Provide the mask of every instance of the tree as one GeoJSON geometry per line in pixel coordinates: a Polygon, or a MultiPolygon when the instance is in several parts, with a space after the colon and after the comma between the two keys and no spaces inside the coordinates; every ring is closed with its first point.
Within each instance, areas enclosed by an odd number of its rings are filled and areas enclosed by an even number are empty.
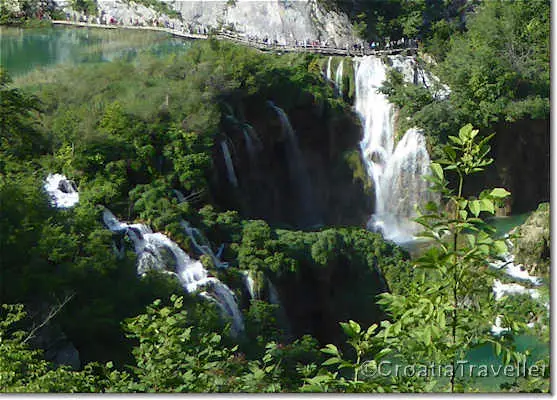
{"type": "MultiPolygon", "coordinates": [[[[459,136],[449,136],[452,144],[445,147],[445,158],[431,165],[432,173],[430,178],[435,190],[441,193],[445,207],[430,202],[416,220],[425,230],[419,235],[435,243],[416,261],[416,269],[420,271],[414,284],[405,295],[383,294],[381,301],[393,318],[393,322],[384,322],[382,334],[386,345],[405,357],[405,361],[419,363],[425,359],[452,366],[449,387],[451,392],[464,390],[463,382],[456,377],[460,362],[464,362],[467,352],[474,347],[487,343],[493,344],[496,354],[503,354],[504,363],[522,360],[523,355],[514,351],[512,337],[508,334],[496,339],[490,334],[488,321],[495,319],[495,309],[486,262],[487,257],[506,252],[505,241],[492,239],[493,229],[480,218],[480,213],[494,214],[495,204],[511,194],[500,188],[483,191],[477,199],[467,199],[462,196],[462,188],[465,177],[481,171],[493,161],[487,157],[490,149],[487,144],[491,136],[478,140],[478,130],[474,130],[471,125],[466,125],[459,132],[459,136]],[[457,188],[449,189],[444,172],[457,174],[457,188]]],[[[511,332],[518,332],[523,326],[515,321],[505,320],[511,332]]]]}
{"type": "Polygon", "coordinates": [[[441,193],[444,206],[429,202],[416,220],[424,229],[420,236],[431,241],[432,245],[415,262],[414,272],[403,291],[381,294],[379,302],[389,314],[389,320],[383,321],[379,329],[375,325],[364,331],[353,321],[342,325],[357,356],[351,362],[333,345],[327,345],[322,351],[333,356],[322,366],[337,365],[337,371],[333,373],[322,370],[307,381],[309,388],[325,390],[355,390],[358,386],[376,391],[392,390],[429,391],[434,390],[464,391],[466,382],[457,377],[460,364],[464,362],[467,354],[472,348],[488,343],[493,345],[496,355],[502,355],[504,363],[523,360],[525,355],[514,351],[512,333],[518,333],[524,325],[510,318],[505,318],[504,326],[509,328],[509,334],[494,338],[490,332],[490,322],[495,318],[497,309],[492,294],[486,263],[487,257],[507,251],[504,242],[490,238],[494,230],[480,218],[480,213],[494,214],[495,204],[509,195],[506,190],[499,188],[483,191],[477,199],[467,199],[462,196],[462,185],[467,176],[481,171],[493,161],[487,156],[490,149],[487,144],[491,136],[479,140],[478,131],[467,125],[459,131],[459,135],[450,137],[452,144],[445,147],[445,158],[431,165],[432,174],[429,178],[435,191],[441,193]],[[374,367],[387,355],[398,365],[418,365],[431,362],[449,367],[449,381],[436,380],[431,376],[391,377],[392,381],[385,381],[382,376],[362,380],[359,373],[363,368],[364,356],[374,367]],[[444,173],[457,174],[457,188],[450,189],[444,173]],[[340,372],[349,368],[353,377],[350,384],[340,372]]]}

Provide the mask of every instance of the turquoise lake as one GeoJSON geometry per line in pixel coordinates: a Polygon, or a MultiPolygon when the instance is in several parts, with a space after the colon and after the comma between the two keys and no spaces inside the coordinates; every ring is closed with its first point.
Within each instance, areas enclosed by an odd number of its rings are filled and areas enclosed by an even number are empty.
{"type": "Polygon", "coordinates": [[[157,55],[176,54],[187,50],[190,46],[190,42],[162,32],[144,31],[125,29],[108,29],[53,26],[44,28],[26,28],[0,27],[0,64],[14,77],[25,74],[38,68],[50,67],[59,64],[74,64],[106,62],[117,60],[131,60],[142,52],[146,52],[157,55]]]}

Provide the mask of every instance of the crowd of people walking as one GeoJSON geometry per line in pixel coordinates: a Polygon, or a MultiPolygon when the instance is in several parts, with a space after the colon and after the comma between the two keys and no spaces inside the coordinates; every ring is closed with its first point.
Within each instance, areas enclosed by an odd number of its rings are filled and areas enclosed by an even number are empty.
{"type": "Polygon", "coordinates": [[[330,40],[307,39],[301,40],[293,38],[289,40],[284,38],[271,37],[267,35],[261,37],[255,34],[248,34],[240,32],[234,27],[227,29],[222,28],[218,30],[205,25],[173,21],[162,17],[156,18],[133,17],[125,18],[119,18],[109,15],[104,10],[97,16],[90,16],[73,11],[66,13],[66,21],[68,22],[115,26],[151,27],[163,28],[182,36],[207,36],[211,33],[256,47],[273,49],[278,48],[288,48],[300,50],[320,51],[335,50],[349,54],[366,54],[378,51],[385,51],[418,47],[418,41],[414,39],[402,38],[395,41],[388,38],[381,40],[368,42],[360,41],[340,45],[330,40]]]}

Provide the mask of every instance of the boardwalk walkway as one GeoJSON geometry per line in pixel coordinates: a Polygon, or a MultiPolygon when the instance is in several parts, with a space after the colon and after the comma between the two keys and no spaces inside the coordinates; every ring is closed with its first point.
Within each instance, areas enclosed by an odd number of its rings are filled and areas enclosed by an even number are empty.
{"type": "Polygon", "coordinates": [[[145,30],[163,32],[179,37],[187,39],[208,39],[212,36],[218,39],[231,41],[236,43],[255,48],[261,51],[268,52],[284,53],[289,52],[309,52],[332,56],[352,56],[375,55],[413,54],[417,51],[417,47],[412,47],[385,49],[373,49],[361,47],[357,49],[351,48],[337,48],[328,46],[292,45],[272,44],[261,41],[251,40],[238,36],[224,32],[220,32],[213,35],[201,34],[197,34],[175,29],[153,26],[141,26],[110,24],[100,24],[59,20],[52,20],[53,25],[63,25],[110,29],[126,29],[145,30]]]}

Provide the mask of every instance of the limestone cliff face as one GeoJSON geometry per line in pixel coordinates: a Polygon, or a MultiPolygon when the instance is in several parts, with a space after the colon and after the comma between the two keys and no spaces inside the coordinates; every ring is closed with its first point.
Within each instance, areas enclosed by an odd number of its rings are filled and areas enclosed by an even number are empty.
{"type": "MultiPolygon", "coordinates": [[[[137,19],[149,20],[156,19],[169,22],[177,29],[186,29],[194,33],[207,33],[212,29],[232,31],[243,37],[256,37],[262,40],[266,37],[271,43],[275,40],[283,44],[293,44],[297,41],[328,41],[332,45],[342,47],[356,41],[348,16],[340,12],[324,10],[316,0],[233,0],[188,1],[172,0],[162,0],[172,9],[179,12],[182,18],[172,18],[137,2],[120,0],[97,0],[99,12],[128,24],[137,19]]],[[[58,0],[57,4],[68,12],[70,4],[69,0],[58,0]]]]}
{"type": "Polygon", "coordinates": [[[338,13],[324,11],[315,0],[297,0],[293,1],[275,0],[260,1],[246,0],[227,1],[223,0],[211,1],[175,1],[169,0],[168,4],[181,13],[184,21],[196,25],[218,28],[219,26],[230,27],[238,33],[276,40],[280,42],[290,42],[307,40],[329,40],[339,46],[343,46],[353,40],[350,23],[346,15],[338,13]]]}

